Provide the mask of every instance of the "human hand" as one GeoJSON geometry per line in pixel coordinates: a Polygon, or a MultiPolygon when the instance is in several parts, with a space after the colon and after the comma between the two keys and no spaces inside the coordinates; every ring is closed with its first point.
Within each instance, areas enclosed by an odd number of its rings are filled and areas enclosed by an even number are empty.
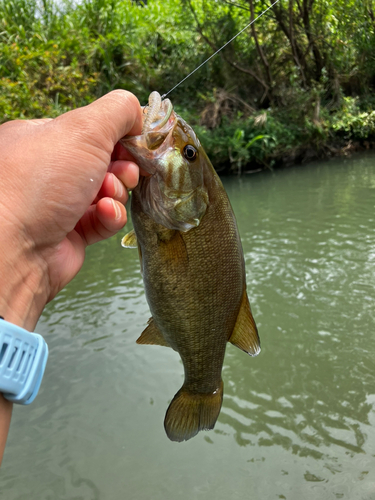
{"type": "Polygon", "coordinates": [[[127,189],[134,188],[138,182],[138,167],[118,141],[122,136],[140,134],[142,125],[141,110],[138,100],[130,93],[119,90],[110,93],[86,107],[69,112],[55,119],[8,122],[0,127],[1,174],[0,183],[0,218],[1,222],[0,241],[0,313],[5,319],[32,331],[44,307],[76,274],[83,264],[85,249],[87,245],[109,237],[119,231],[127,222],[124,204],[128,197],[127,189]]]}

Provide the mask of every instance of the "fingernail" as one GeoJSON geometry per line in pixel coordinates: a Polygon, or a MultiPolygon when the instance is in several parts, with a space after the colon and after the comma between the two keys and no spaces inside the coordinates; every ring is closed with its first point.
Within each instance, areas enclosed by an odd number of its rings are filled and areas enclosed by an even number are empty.
{"type": "Polygon", "coordinates": [[[124,195],[124,187],[122,183],[119,179],[115,177],[114,188],[115,186],[115,196],[118,198],[122,198],[124,195]]]}
{"type": "Polygon", "coordinates": [[[119,220],[121,216],[121,210],[117,202],[114,202],[116,201],[112,199],[112,203],[115,211],[115,220],[119,220]]]}

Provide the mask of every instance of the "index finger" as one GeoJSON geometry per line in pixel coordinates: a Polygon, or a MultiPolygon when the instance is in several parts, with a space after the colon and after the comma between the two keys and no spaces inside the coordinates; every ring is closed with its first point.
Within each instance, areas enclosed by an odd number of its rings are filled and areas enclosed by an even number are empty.
{"type": "Polygon", "coordinates": [[[111,156],[111,161],[122,160],[128,161],[132,161],[136,163],[136,161],[130,153],[118,142],[115,146],[111,156]]]}

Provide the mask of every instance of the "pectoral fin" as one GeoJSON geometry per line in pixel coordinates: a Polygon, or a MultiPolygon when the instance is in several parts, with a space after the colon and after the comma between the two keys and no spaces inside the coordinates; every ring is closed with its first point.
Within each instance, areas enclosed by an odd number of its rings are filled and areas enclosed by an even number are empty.
{"type": "Polygon", "coordinates": [[[257,329],[251,310],[246,290],[244,289],[241,306],[238,315],[235,326],[229,341],[234,345],[252,356],[256,356],[260,351],[260,341],[257,329]]]}
{"type": "Polygon", "coordinates": [[[130,232],[123,237],[121,241],[121,245],[126,248],[137,248],[138,244],[137,243],[137,237],[134,230],[131,230],[130,232]]]}
{"type": "Polygon", "coordinates": [[[141,274],[143,275],[142,254],[142,252],[139,243],[138,245],[137,237],[134,230],[131,230],[130,232],[123,237],[121,241],[121,245],[125,248],[138,248],[138,253],[140,262],[141,274]]]}
{"type": "Polygon", "coordinates": [[[160,345],[161,346],[171,347],[165,339],[163,335],[156,325],[152,317],[148,320],[148,325],[136,342],[138,344],[160,345]]]}

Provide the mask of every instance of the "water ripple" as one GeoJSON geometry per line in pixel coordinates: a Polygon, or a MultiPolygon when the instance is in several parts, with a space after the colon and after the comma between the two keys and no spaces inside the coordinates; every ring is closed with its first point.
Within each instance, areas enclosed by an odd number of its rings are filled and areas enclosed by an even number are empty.
{"type": "Polygon", "coordinates": [[[219,500],[251,497],[257,499],[330,499],[359,500],[373,498],[375,489],[375,395],[374,391],[375,313],[375,231],[374,227],[375,173],[372,157],[364,156],[238,179],[234,178],[224,180],[238,220],[246,260],[248,292],[261,337],[262,353],[253,359],[229,344],[223,368],[224,394],[223,407],[214,431],[202,433],[186,444],[170,443],[164,435],[163,420],[168,403],[183,382],[182,365],[175,351],[157,346],[139,346],[135,344],[150,315],[144,295],[137,252],[120,248],[121,235],[88,249],[86,265],[72,283],[48,306],[36,330],[46,336],[51,354],[39,397],[28,409],[15,408],[11,434],[1,474],[0,497],[9,500],[37,499],[70,500],[77,498],[177,499],[219,500]]]}

